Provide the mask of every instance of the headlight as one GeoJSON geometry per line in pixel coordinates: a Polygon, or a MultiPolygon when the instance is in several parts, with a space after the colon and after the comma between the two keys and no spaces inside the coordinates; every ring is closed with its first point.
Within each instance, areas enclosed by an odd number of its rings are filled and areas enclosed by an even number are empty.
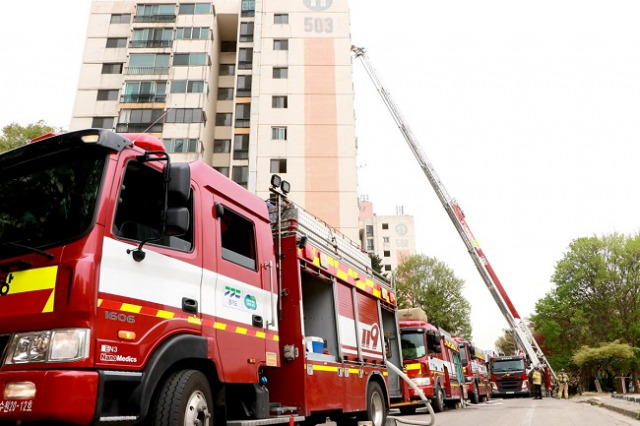
{"type": "Polygon", "coordinates": [[[429,377],[421,377],[419,378],[413,378],[412,380],[417,386],[421,387],[428,386],[431,384],[430,379],[429,377]]]}
{"type": "Polygon", "coordinates": [[[14,336],[9,346],[5,360],[5,364],[43,363],[41,362],[67,362],[80,360],[88,357],[89,351],[90,329],[63,329],[61,330],[50,330],[34,332],[19,333],[14,336]]]}

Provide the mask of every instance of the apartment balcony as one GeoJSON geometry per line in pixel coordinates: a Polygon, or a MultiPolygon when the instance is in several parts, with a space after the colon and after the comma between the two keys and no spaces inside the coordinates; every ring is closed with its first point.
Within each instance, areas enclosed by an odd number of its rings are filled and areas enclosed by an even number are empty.
{"type": "Polygon", "coordinates": [[[130,48],[160,48],[171,47],[173,40],[132,40],[128,43],[130,48]]]}
{"type": "Polygon", "coordinates": [[[166,101],[166,94],[125,94],[121,95],[120,102],[123,103],[155,103],[157,102],[162,103],[166,101]]]}
{"type": "Polygon", "coordinates": [[[163,130],[163,123],[118,123],[116,126],[116,133],[161,133],[163,130]]]}
{"type": "Polygon", "coordinates": [[[133,23],[159,23],[176,22],[176,17],[175,13],[170,15],[137,15],[133,17],[133,23]]]}
{"type": "Polygon", "coordinates": [[[238,128],[249,128],[250,126],[250,119],[236,119],[235,122],[235,127],[238,128]]]}
{"type": "Polygon", "coordinates": [[[125,73],[129,75],[165,75],[169,73],[169,67],[156,67],[151,66],[151,67],[125,67],[125,73]]]}

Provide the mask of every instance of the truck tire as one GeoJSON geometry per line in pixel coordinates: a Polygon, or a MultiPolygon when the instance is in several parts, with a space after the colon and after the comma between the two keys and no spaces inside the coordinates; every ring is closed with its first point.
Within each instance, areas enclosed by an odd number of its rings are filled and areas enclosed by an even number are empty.
{"type": "Polygon", "coordinates": [[[180,426],[185,425],[213,426],[213,400],[209,384],[204,374],[196,370],[181,370],[169,376],[160,388],[152,414],[152,426],[180,426]]]}
{"type": "Polygon", "coordinates": [[[372,426],[385,426],[387,414],[387,409],[384,394],[379,384],[375,382],[370,382],[367,388],[367,395],[366,399],[367,403],[366,420],[371,421],[372,426]]]}
{"type": "Polygon", "coordinates": [[[474,388],[472,393],[469,396],[470,400],[473,404],[477,404],[478,403],[480,399],[479,398],[478,383],[474,381],[473,386],[474,388]]]}
{"type": "Polygon", "coordinates": [[[438,383],[434,391],[434,395],[432,403],[432,405],[434,412],[440,412],[444,411],[445,405],[445,397],[444,392],[438,383]]]}

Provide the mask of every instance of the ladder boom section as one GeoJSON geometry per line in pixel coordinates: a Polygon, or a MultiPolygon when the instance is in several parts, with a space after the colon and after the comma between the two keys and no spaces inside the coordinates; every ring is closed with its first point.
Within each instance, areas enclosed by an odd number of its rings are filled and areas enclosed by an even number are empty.
{"type": "Polygon", "coordinates": [[[528,327],[518,313],[503,287],[485,255],[466,222],[462,211],[458,205],[449,195],[434,168],[425,155],[390,93],[383,85],[363,48],[352,46],[352,51],[355,57],[360,59],[366,71],[405,139],[428,180],[433,188],[464,243],[482,278],[509,325],[514,332],[520,346],[525,349],[534,365],[538,365],[540,358],[549,365],[528,327]]]}

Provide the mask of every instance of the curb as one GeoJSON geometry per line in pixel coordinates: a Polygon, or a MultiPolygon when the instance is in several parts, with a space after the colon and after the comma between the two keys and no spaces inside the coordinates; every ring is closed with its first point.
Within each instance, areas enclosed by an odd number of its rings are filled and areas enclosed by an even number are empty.
{"type": "MultiPolygon", "coordinates": [[[[637,409],[632,409],[618,406],[605,402],[601,399],[597,397],[592,397],[580,402],[588,403],[592,405],[598,406],[609,410],[614,411],[636,420],[640,420],[640,407],[637,409]]],[[[622,398],[618,398],[618,399],[626,400],[622,398]]]]}

